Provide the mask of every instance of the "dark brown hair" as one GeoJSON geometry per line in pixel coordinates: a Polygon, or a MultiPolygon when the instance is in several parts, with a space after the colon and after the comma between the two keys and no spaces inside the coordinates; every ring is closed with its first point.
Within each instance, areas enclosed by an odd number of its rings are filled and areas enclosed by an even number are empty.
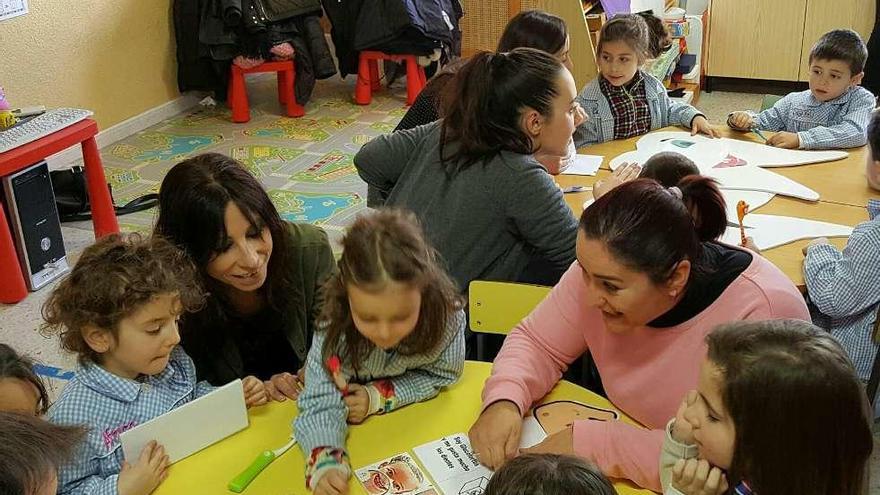
{"type": "Polygon", "coordinates": [[[602,241],[616,260],[632,269],[646,274],[657,284],[665,282],[679,262],[686,259],[690,261],[693,274],[704,271],[701,243],[714,240],[726,230],[726,206],[715,181],[709,177],[691,175],[676,183],[682,198],[672,189],[664,187],[651,179],[639,179],[620,185],[599,198],[582,213],[579,226],[587,238],[602,241]]]}
{"type": "Polygon", "coordinates": [[[561,494],[580,495],[615,495],[616,492],[610,482],[596,467],[577,457],[568,455],[548,454],[524,454],[517,457],[503,465],[490,480],[483,495],[557,495],[561,494]]]}
{"type": "Polygon", "coordinates": [[[528,47],[538,49],[554,55],[564,48],[568,33],[565,21],[558,16],[539,10],[528,10],[521,12],[509,20],[501,36],[496,51],[501,52],[506,52],[519,47],[528,47]]]}
{"type": "Polygon", "coordinates": [[[183,312],[195,311],[203,305],[204,297],[196,276],[195,268],[185,253],[161,238],[143,238],[138,234],[114,234],[102,238],[86,248],[69,275],[55,288],[41,309],[45,321],[42,327],[43,333],[60,335],[62,349],[78,354],[80,362],[100,362],[100,354],[91,349],[82,336],[87,326],[93,326],[117,335],[119,323],[157,296],[170,293],[178,293],[183,312]]]}
{"type": "MultiPolygon", "coordinates": [[[[217,153],[205,153],[185,160],[172,167],[162,181],[159,194],[159,214],[154,230],[155,235],[163,236],[185,251],[195,262],[202,276],[203,284],[210,294],[205,309],[197,316],[209,320],[205,326],[224,325],[228,318],[225,285],[206,274],[206,266],[212,258],[223,251],[228,242],[225,220],[226,209],[233,202],[256,230],[268,227],[274,245],[268,262],[267,279],[260,291],[272,309],[282,313],[294,296],[291,286],[287,228],[271,200],[257,179],[236,159],[217,153]]],[[[183,320],[184,330],[188,319],[183,320]]]]}
{"type": "Polygon", "coordinates": [[[601,54],[604,43],[609,42],[621,41],[627,44],[636,54],[640,63],[644,61],[650,54],[650,43],[649,30],[644,18],[640,15],[636,14],[621,14],[614,17],[603,25],[600,31],[599,39],[596,50],[597,54],[601,54]]]}
{"type": "Polygon", "coordinates": [[[875,109],[871,114],[871,118],[868,125],[867,132],[867,140],[871,152],[871,156],[874,161],[880,161],[880,110],[875,109]]]}
{"type": "Polygon", "coordinates": [[[531,154],[535,151],[532,139],[521,127],[520,118],[523,108],[530,108],[547,117],[552,116],[552,100],[560,93],[557,84],[560,71],[567,69],[554,56],[543,51],[530,48],[517,48],[508,52],[500,53],[482,52],[475,55],[459,70],[443,98],[440,153],[442,161],[451,172],[468,167],[478,162],[486,162],[504,150],[522,154],[531,154]]]}
{"type": "Polygon", "coordinates": [[[866,488],[866,468],[873,444],[868,405],[864,390],[846,353],[831,335],[807,322],[796,320],[755,321],[723,324],[707,336],[708,358],[723,373],[721,393],[723,403],[735,426],[735,449],[728,476],[731,486],[746,480],[754,493],[780,495],[861,495],[866,488]]]}
{"type": "Polygon", "coordinates": [[[657,58],[670,47],[670,36],[665,24],[661,19],[653,14],[651,10],[637,13],[645,20],[649,35],[648,56],[651,58],[657,58]]]}
{"type": "Polygon", "coordinates": [[[358,217],[349,228],[342,241],[343,253],[338,263],[340,271],[326,283],[326,298],[320,321],[326,334],[322,355],[324,364],[331,355],[336,354],[356,370],[375,345],[359,333],[352,319],[347,290],[349,284],[368,291],[380,290],[390,281],[416,285],[421,291],[421,302],[419,318],[412,333],[401,341],[396,352],[405,355],[415,355],[427,353],[437,348],[441,343],[449,323],[460,306],[459,296],[455,285],[439,264],[435,252],[424,239],[423,233],[414,214],[402,210],[381,209],[358,217]]]}
{"type": "Polygon", "coordinates": [[[650,157],[643,165],[639,177],[655,180],[665,187],[671,187],[676,185],[685,177],[689,175],[699,175],[700,171],[696,164],[691,160],[682,154],[674,152],[660,152],[650,157]]]}
{"type": "Polygon", "coordinates": [[[60,466],[68,462],[74,454],[85,435],[84,428],[76,426],[67,426],[50,423],[31,415],[6,412],[0,412],[0,475],[0,493],[11,494],[32,495],[42,488],[52,477],[60,466]]]}
{"type": "Polygon", "coordinates": [[[33,412],[38,415],[45,414],[48,409],[49,403],[48,395],[44,384],[34,371],[33,368],[34,363],[28,358],[17,353],[8,345],[0,343],[0,380],[7,379],[17,379],[33,385],[36,389],[38,393],[37,409],[33,412]]]}
{"type": "Polygon", "coordinates": [[[868,55],[867,47],[858,33],[850,29],[837,29],[824,34],[811,49],[809,57],[810,64],[815,60],[839,60],[848,64],[851,72],[849,76],[854,76],[864,71],[868,55]]]}

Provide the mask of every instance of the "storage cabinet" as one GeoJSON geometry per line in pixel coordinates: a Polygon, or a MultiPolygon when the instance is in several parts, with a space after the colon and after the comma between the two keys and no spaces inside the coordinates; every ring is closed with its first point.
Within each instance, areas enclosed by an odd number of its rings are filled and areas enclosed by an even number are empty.
{"type": "Polygon", "coordinates": [[[809,53],[813,45],[823,34],[834,29],[843,28],[849,28],[859,32],[866,44],[871,34],[875,18],[876,0],[809,0],[807,4],[799,78],[802,82],[808,80],[809,74],[809,53]]]}
{"type": "Polygon", "coordinates": [[[804,23],[807,0],[713,0],[710,4],[710,22],[706,75],[713,76],[758,79],[788,80],[793,81],[798,79],[803,40],[804,23]]]}
{"type": "Polygon", "coordinates": [[[706,74],[710,76],[791,81],[807,80],[809,73],[808,55],[811,48],[821,35],[833,29],[848,28],[856,30],[866,41],[873,27],[875,4],[873,0],[713,0],[710,4],[710,19],[706,74]]]}

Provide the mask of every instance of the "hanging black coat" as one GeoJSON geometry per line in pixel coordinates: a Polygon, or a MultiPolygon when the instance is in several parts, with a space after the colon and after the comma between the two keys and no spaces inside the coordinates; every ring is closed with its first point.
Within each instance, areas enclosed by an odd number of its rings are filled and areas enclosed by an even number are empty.
{"type": "Polygon", "coordinates": [[[181,92],[189,90],[208,90],[214,92],[215,98],[225,100],[231,59],[240,54],[268,59],[271,46],[285,41],[294,45],[297,74],[294,90],[297,101],[302,104],[308,102],[316,79],[331,77],[337,71],[319,23],[320,5],[319,0],[268,0],[269,10],[260,5],[255,6],[253,0],[174,0],[174,18],[178,60],[178,86],[181,92]],[[308,13],[279,21],[270,21],[263,15],[272,11],[294,12],[297,8],[308,13]]]}
{"type": "Polygon", "coordinates": [[[336,51],[340,74],[344,77],[348,74],[356,74],[358,66],[358,52],[362,50],[379,50],[387,53],[427,55],[439,48],[460,56],[460,32],[458,24],[463,12],[459,0],[372,0],[367,4],[362,0],[322,0],[324,9],[333,26],[331,33],[336,51]]]}

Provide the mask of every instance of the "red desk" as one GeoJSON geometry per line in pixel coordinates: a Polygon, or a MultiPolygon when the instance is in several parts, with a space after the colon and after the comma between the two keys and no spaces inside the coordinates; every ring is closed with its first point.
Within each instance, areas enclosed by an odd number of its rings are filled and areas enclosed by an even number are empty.
{"type": "MultiPolygon", "coordinates": [[[[81,144],[94,228],[96,238],[119,231],[114,209],[104,173],[101,159],[95,139],[98,129],[97,123],[91,119],[86,119],[52,134],[0,154],[0,177],[14,173],[73,145],[81,144]]],[[[27,290],[16,252],[11,233],[2,204],[0,204],[0,303],[17,303],[26,297],[27,290]]]]}

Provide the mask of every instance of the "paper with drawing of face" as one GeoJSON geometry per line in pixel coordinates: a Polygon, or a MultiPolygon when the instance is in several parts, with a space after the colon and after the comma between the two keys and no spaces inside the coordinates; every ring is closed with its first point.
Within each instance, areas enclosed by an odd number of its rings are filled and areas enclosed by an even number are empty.
{"type": "Polygon", "coordinates": [[[520,448],[525,448],[533,446],[541,442],[548,436],[561,431],[571,426],[575,421],[584,420],[594,420],[605,421],[616,420],[620,417],[616,411],[596,407],[574,401],[553,401],[535,407],[532,411],[524,420],[521,435],[520,448]]]}

